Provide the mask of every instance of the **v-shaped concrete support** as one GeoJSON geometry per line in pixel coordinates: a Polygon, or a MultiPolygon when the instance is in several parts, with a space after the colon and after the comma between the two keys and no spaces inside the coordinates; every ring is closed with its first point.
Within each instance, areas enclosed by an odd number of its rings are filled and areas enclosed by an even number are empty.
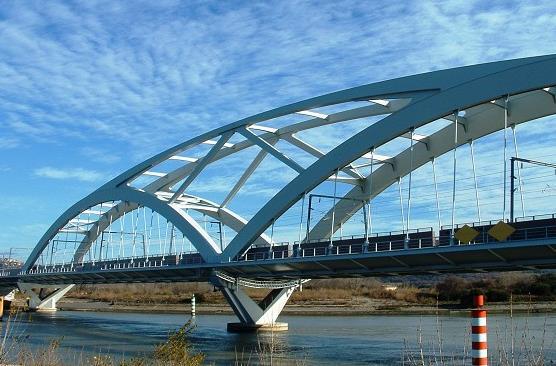
{"type": "Polygon", "coordinates": [[[271,290],[269,293],[261,302],[257,303],[246,294],[240,286],[216,278],[211,281],[216,287],[220,289],[236,315],[239,319],[241,323],[228,323],[228,331],[236,332],[262,330],[287,330],[287,323],[280,323],[276,322],[277,319],[296,287],[291,287],[271,290]]]}
{"type": "Polygon", "coordinates": [[[74,284],[66,285],[47,285],[19,282],[18,287],[23,294],[28,297],[28,305],[30,310],[37,311],[56,311],[56,304],[66,293],[74,287],[74,284]],[[43,297],[40,292],[45,289],[54,289],[54,291],[43,297]],[[40,289],[39,294],[33,289],[40,289]]]}

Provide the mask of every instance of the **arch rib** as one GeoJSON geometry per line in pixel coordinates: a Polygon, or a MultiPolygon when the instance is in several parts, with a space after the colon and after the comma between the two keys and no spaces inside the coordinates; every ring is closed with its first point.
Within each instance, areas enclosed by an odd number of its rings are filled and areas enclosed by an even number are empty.
{"type": "MultiPolygon", "coordinates": [[[[373,198],[382,192],[392,184],[401,176],[407,175],[411,169],[410,162],[410,150],[406,149],[395,157],[399,168],[395,171],[388,167],[381,167],[365,179],[364,190],[356,188],[349,191],[343,198],[354,199],[348,203],[341,199],[337,204],[335,220],[335,231],[362,207],[359,200],[367,200],[373,198]]],[[[504,128],[504,110],[487,105],[487,109],[480,107],[480,111],[467,117],[467,129],[461,124],[458,128],[458,147],[504,128]]],[[[519,124],[546,116],[556,114],[556,105],[548,101],[546,95],[539,91],[512,98],[514,118],[513,123],[519,124]],[[523,113],[526,110],[531,110],[530,114],[523,113]]],[[[423,145],[414,147],[414,170],[424,165],[430,161],[450,151],[453,147],[453,125],[449,125],[438,131],[429,137],[430,148],[428,149],[423,145]]],[[[330,210],[313,228],[310,232],[310,238],[326,239],[332,234],[331,228],[326,219],[332,216],[330,210]]]]}
{"type": "Polygon", "coordinates": [[[42,252],[47,246],[49,242],[64,225],[79,214],[87,209],[103,202],[114,201],[126,201],[136,203],[142,206],[149,207],[167,219],[191,241],[205,261],[210,262],[217,261],[221,251],[219,247],[202,229],[198,224],[181,210],[172,204],[167,204],[156,197],[148,193],[128,187],[122,187],[115,189],[99,189],[75,204],[59,217],[47,231],[33,250],[22,269],[27,270],[31,268],[42,252]]]}

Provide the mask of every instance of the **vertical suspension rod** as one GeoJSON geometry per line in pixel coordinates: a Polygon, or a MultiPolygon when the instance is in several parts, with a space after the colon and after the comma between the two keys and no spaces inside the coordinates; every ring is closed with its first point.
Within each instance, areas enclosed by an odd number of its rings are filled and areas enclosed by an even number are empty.
{"type": "Polygon", "coordinates": [[[481,218],[480,201],[479,194],[477,177],[476,172],[476,167],[474,153],[474,141],[470,139],[469,143],[472,163],[472,167],[474,180],[475,195],[476,201],[476,205],[477,211],[478,221],[481,222],[481,218]]]}
{"type": "Polygon", "coordinates": [[[457,154],[458,132],[458,116],[459,112],[457,109],[454,113],[454,147],[453,152],[454,150],[453,157],[453,174],[452,197],[452,202],[451,225],[451,234],[450,243],[452,246],[454,239],[453,241],[455,229],[454,227],[455,223],[455,215],[456,193],[456,182],[457,160],[457,154]]]}
{"type": "Polygon", "coordinates": [[[439,201],[438,188],[435,164],[435,160],[433,157],[431,160],[433,176],[434,186],[435,190],[436,206],[437,211],[438,227],[439,232],[442,226],[441,221],[440,203],[439,201]]]}
{"type": "Polygon", "coordinates": [[[402,226],[402,231],[404,231],[406,230],[405,219],[403,204],[402,187],[402,177],[400,176],[397,181],[398,185],[399,197],[401,214],[402,226]]]}
{"type": "Polygon", "coordinates": [[[157,213],[157,222],[158,234],[159,250],[159,254],[163,255],[162,246],[161,228],[160,219],[160,214],[157,213]]]}
{"type": "MultiPolygon", "coordinates": [[[[123,258],[124,256],[124,239],[125,231],[124,233],[125,227],[126,210],[124,213],[120,221],[120,246],[118,254],[118,258],[123,258]]],[[[124,209],[125,211],[125,206],[124,209]]]]}
{"type": "MultiPolygon", "coordinates": [[[[109,220],[109,224],[108,228],[109,232],[109,242],[108,246],[110,247],[111,253],[111,258],[114,259],[114,251],[113,234],[113,230],[112,226],[113,220],[113,215],[114,214],[110,213],[109,220]]],[[[114,207],[114,201],[112,201],[112,207],[114,207]]]]}
{"type": "Polygon", "coordinates": [[[414,128],[411,128],[410,133],[410,166],[408,186],[408,197],[407,220],[406,219],[407,226],[407,230],[406,235],[405,242],[406,250],[408,245],[409,237],[409,233],[411,216],[411,197],[412,179],[412,175],[414,160],[413,162],[414,156],[414,128]]]}
{"type": "Polygon", "coordinates": [[[510,176],[510,222],[514,222],[514,202],[515,182],[514,184],[515,176],[514,168],[515,164],[515,157],[511,157],[510,176]]]}
{"type": "Polygon", "coordinates": [[[365,238],[365,239],[364,243],[367,244],[369,243],[368,222],[367,221],[367,201],[363,201],[363,211],[365,238]]]}
{"type": "MultiPolygon", "coordinates": [[[[373,165],[374,153],[375,148],[373,147],[371,151],[371,162],[369,178],[369,199],[367,202],[368,206],[367,215],[367,226],[370,233],[372,235],[373,230],[372,225],[372,193],[373,175],[374,163],[373,165]]],[[[368,234],[366,239],[368,243],[368,234]]]]}
{"type": "Polygon", "coordinates": [[[100,234],[100,240],[99,257],[99,261],[102,261],[102,255],[104,240],[104,231],[100,232],[100,223],[102,212],[103,204],[101,202],[100,207],[100,212],[101,212],[98,216],[97,223],[97,231],[96,229],[97,240],[98,242],[99,236],[99,232],[100,234]]]}
{"type": "Polygon", "coordinates": [[[506,205],[507,193],[507,178],[506,180],[507,174],[507,138],[508,116],[508,95],[505,96],[504,103],[504,131],[503,136],[504,140],[503,149],[503,160],[504,158],[503,166],[504,172],[503,183],[504,181],[503,188],[503,220],[506,221],[506,215],[507,209],[506,205]]]}
{"type": "Polygon", "coordinates": [[[143,206],[143,225],[144,229],[143,238],[143,255],[148,261],[148,256],[147,252],[148,242],[147,244],[148,238],[147,222],[146,217],[146,208],[147,207],[143,206]]]}
{"type": "Polygon", "coordinates": [[[306,235],[305,242],[307,243],[309,242],[310,228],[311,213],[312,207],[312,199],[313,197],[310,193],[309,195],[308,212],[307,216],[306,235]]]}
{"type": "MultiPolygon", "coordinates": [[[[95,248],[96,250],[95,242],[91,242],[89,246],[89,260],[91,260],[94,266],[95,262],[95,248]]],[[[91,220],[90,217],[90,211],[87,215],[87,220],[88,224],[91,220]]],[[[98,240],[98,237],[97,238],[98,240]]]]}
{"type": "Polygon", "coordinates": [[[339,169],[336,169],[335,176],[334,185],[333,204],[331,222],[331,226],[330,241],[329,248],[332,248],[333,244],[334,227],[335,215],[336,204],[337,186],[337,181],[339,169]]]}
{"type": "Polygon", "coordinates": [[[273,239],[274,235],[274,231],[275,219],[273,219],[272,222],[271,228],[270,245],[269,250],[269,254],[273,252],[272,251],[274,245],[274,241],[273,239]]]}

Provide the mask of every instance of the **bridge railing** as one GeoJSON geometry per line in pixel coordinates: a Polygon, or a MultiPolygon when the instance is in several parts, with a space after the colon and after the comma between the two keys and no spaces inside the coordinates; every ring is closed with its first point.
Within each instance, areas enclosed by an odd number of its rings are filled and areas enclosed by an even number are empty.
{"type": "Polygon", "coordinates": [[[21,268],[17,267],[18,268],[4,268],[0,269],[0,277],[15,276],[21,271],[21,268]]]}
{"type": "Polygon", "coordinates": [[[35,266],[25,273],[26,274],[60,273],[99,270],[101,271],[106,270],[144,268],[169,266],[181,264],[198,264],[203,262],[197,252],[184,252],[182,253],[165,255],[163,256],[158,255],[147,257],[124,257],[101,261],[84,261],[76,263],[69,263],[53,265],[48,265],[44,266],[40,265],[35,266]]]}
{"type": "MultiPolygon", "coordinates": [[[[521,220],[511,225],[518,226],[513,233],[504,240],[500,241],[493,237],[487,231],[500,221],[493,221],[473,228],[479,232],[476,238],[468,243],[461,242],[451,234],[451,230],[442,229],[440,235],[432,236],[433,232],[413,231],[413,233],[430,233],[432,237],[420,238],[413,238],[405,233],[402,238],[399,234],[393,234],[391,240],[374,241],[369,236],[369,242],[365,244],[365,236],[350,236],[346,239],[332,241],[328,238],[300,244],[296,242],[292,245],[288,245],[287,249],[271,250],[247,253],[235,261],[250,261],[276,259],[284,259],[296,257],[307,257],[358,254],[363,253],[392,251],[415,250],[427,248],[451,246],[465,246],[517,241],[538,240],[556,238],[556,224],[519,227],[518,223],[534,224],[534,221],[521,220]]],[[[545,215],[534,217],[538,220],[556,219],[555,215],[545,215]]]]}

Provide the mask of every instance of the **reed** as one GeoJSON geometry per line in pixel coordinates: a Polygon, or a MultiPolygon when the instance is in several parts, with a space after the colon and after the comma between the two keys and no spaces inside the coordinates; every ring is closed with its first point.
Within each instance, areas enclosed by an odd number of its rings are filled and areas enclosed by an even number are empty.
{"type": "MultiPolygon", "coordinates": [[[[489,318],[489,366],[515,366],[520,365],[537,366],[552,365],[555,360],[547,360],[545,350],[552,349],[556,340],[555,335],[549,335],[547,325],[548,315],[545,316],[544,323],[540,338],[534,335],[529,325],[529,320],[533,313],[532,300],[530,304],[528,313],[522,316],[523,322],[517,322],[513,311],[513,296],[510,296],[510,303],[508,309],[507,318],[494,320],[494,317],[489,318]]],[[[469,349],[471,344],[470,325],[461,335],[462,343],[461,352],[446,354],[443,348],[442,322],[437,313],[434,332],[437,337],[430,337],[425,341],[425,335],[421,325],[417,328],[416,339],[414,343],[404,339],[404,347],[402,351],[401,364],[405,366],[460,366],[470,365],[472,361],[469,349]]]]}

